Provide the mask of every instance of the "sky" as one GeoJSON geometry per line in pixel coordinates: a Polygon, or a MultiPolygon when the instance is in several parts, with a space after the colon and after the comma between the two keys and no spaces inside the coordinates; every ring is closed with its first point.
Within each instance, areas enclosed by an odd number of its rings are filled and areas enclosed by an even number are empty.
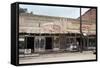
{"type": "MultiPolygon", "coordinates": [[[[27,8],[27,9],[29,13],[32,12],[34,13],[32,14],[40,15],[44,15],[51,16],[60,17],[73,18],[74,18],[74,19],[79,17],[80,15],[80,8],[76,7],[65,7],[51,6],[46,6],[34,5],[30,5],[20,4],[19,7],[22,8],[27,8]]],[[[84,14],[88,9],[89,11],[89,8],[85,8],[83,9],[82,10],[82,14],[84,14]]]]}

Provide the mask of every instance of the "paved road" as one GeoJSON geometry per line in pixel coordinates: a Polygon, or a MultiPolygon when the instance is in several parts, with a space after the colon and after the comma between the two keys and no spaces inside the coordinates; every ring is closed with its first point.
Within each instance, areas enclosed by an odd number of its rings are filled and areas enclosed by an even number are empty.
{"type": "Polygon", "coordinates": [[[31,55],[31,58],[29,55],[23,58],[19,58],[19,62],[20,64],[27,63],[35,63],[48,62],[52,62],[56,61],[54,62],[63,61],[72,61],[81,60],[85,60],[96,59],[96,55],[94,54],[92,53],[94,52],[86,51],[82,53],[78,52],[70,53],[63,53],[49,54],[45,54],[39,55],[37,54],[33,55],[35,54],[31,55]]]}

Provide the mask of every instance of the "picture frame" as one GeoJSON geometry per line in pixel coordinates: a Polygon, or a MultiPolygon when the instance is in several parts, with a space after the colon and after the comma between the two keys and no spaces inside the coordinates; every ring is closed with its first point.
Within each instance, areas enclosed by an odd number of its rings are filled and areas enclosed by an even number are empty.
{"type": "Polygon", "coordinates": [[[84,6],[74,5],[56,4],[37,3],[20,2],[16,2],[11,4],[11,64],[18,66],[25,65],[33,65],[46,64],[65,63],[83,62],[96,61],[97,61],[97,37],[97,7],[95,6],[84,6]]]}

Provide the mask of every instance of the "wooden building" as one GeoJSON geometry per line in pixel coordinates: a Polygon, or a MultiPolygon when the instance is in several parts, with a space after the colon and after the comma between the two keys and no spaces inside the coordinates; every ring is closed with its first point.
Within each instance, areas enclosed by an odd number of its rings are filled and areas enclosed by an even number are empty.
{"type": "Polygon", "coordinates": [[[94,12],[96,12],[95,10],[91,9],[86,12],[86,13],[81,16],[82,20],[82,34],[80,31],[80,17],[76,19],[61,17],[45,16],[41,15],[37,15],[29,13],[23,13],[19,14],[19,48],[22,49],[31,49],[31,53],[37,53],[52,52],[50,51],[55,52],[62,52],[67,51],[65,52],[72,51],[89,50],[94,49],[96,45],[96,17],[94,12]],[[82,40],[80,43],[81,37],[82,35],[82,40]],[[79,46],[82,45],[82,47],[79,46]]]}

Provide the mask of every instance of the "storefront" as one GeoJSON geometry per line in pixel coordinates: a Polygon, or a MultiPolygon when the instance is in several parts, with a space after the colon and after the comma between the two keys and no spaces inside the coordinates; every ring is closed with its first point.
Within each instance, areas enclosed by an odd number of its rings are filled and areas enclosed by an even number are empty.
{"type": "Polygon", "coordinates": [[[32,51],[28,53],[48,53],[52,52],[50,53],[57,52],[75,52],[80,50],[81,48],[83,51],[87,50],[91,50],[95,49],[96,41],[95,36],[88,36],[88,38],[86,37],[85,36],[82,40],[82,42],[80,42],[80,34],[69,33],[67,34],[34,34],[20,35],[19,42],[19,49],[26,49],[32,51]],[[80,47],[81,45],[82,43],[82,48],[80,47]]]}
{"type": "MultiPolygon", "coordinates": [[[[91,14],[95,14],[96,13],[95,9],[90,8],[87,12],[81,15],[81,18],[80,16],[81,12],[80,14],[80,10],[79,8],[74,8],[77,9],[79,12],[78,14],[77,12],[78,17],[76,18],[70,17],[72,18],[62,17],[49,16],[43,15],[39,15],[28,13],[21,13],[19,16],[19,49],[25,49],[31,51],[28,53],[44,53],[49,52],[47,53],[52,52],[50,53],[57,52],[73,52],[78,51],[95,50],[96,48],[96,17],[95,15],[91,16],[91,14]]],[[[81,10],[85,10],[87,8],[81,8],[81,10]]],[[[71,7],[70,9],[72,9],[71,7]]]]}

